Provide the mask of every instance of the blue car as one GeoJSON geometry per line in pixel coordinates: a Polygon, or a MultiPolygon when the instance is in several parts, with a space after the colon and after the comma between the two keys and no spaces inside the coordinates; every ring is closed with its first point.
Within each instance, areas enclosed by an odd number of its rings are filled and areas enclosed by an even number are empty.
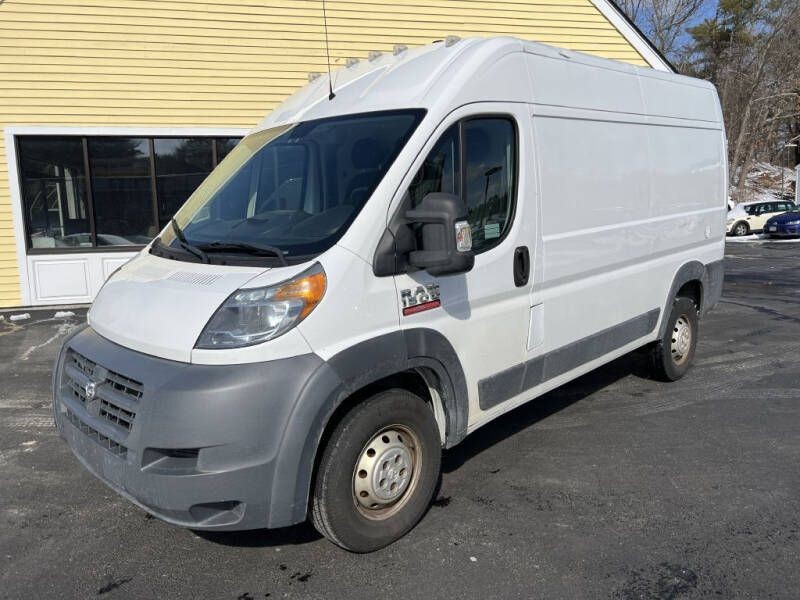
{"type": "Polygon", "coordinates": [[[771,237],[796,237],[800,236],[800,211],[791,211],[771,217],[765,223],[763,231],[771,237]]]}

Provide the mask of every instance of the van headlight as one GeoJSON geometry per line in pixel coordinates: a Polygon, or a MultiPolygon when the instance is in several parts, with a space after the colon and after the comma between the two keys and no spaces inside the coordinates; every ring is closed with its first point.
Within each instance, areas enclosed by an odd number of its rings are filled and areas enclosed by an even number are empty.
{"type": "Polygon", "coordinates": [[[324,295],[326,288],[326,276],[322,267],[318,263],[292,279],[282,283],[266,287],[238,290],[227,299],[217,310],[203,330],[195,346],[199,349],[227,349],[254,345],[278,337],[298,324],[313,311],[324,295]]]}

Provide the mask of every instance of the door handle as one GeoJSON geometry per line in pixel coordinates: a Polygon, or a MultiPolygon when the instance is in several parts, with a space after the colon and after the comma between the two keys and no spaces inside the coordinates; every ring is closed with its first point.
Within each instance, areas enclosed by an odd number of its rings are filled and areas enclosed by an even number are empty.
{"type": "Polygon", "coordinates": [[[515,285],[518,287],[524,286],[528,283],[530,270],[530,257],[528,248],[525,246],[520,246],[515,249],[514,254],[514,264],[513,268],[515,285]]]}

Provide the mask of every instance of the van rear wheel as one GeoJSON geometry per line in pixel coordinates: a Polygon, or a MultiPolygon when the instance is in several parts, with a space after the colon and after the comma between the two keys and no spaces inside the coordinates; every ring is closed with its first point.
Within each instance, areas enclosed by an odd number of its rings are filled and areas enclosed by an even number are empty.
{"type": "Polygon", "coordinates": [[[393,389],[378,394],[359,404],[346,414],[334,430],[325,448],[318,468],[312,504],[312,522],[320,533],[336,544],[350,551],[362,553],[377,550],[397,540],[413,528],[428,509],[440,475],[441,447],[438,427],[431,410],[423,399],[405,390],[393,389]]]}
{"type": "Polygon", "coordinates": [[[677,297],[674,302],[666,324],[664,336],[649,350],[653,377],[663,381],[675,381],[683,377],[688,370],[694,357],[698,334],[698,310],[693,300],[685,297],[677,297]]]}

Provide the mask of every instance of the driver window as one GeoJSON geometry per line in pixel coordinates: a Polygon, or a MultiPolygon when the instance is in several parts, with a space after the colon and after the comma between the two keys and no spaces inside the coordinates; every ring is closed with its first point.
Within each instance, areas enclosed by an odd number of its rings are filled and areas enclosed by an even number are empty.
{"type": "Polygon", "coordinates": [[[494,246],[500,241],[510,224],[514,198],[516,152],[515,130],[512,122],[507,118],[479,118],[466,121],[463,128],[465,155],[465,199],[467,206],[469,222],[472,230],[473,250],[479,252],[494,246]]]}
{"type": "Polygon", "coordinates": [[[514,202],[516,179],[516,133],[512,120],[507,117],[487,117],[467,119],[451,126],[442,136],[428,155],[409,186],[408,192],[412,208],[417,206],[428,193],[441,192],[459,195],[465,202],[473,239],[473,250],[477,253],[491,248],[499,242],[510,225],[514,202]],[[462,145],[465,156],[461,157],[462,145]]]}
{"type": "Polygon", "coordinates": [[[417,207],[426,194],[438,192],[460,195],[459,150],[459,124],[457,123],[448,129],[430,152],[409,186],[409,192],[412,207],[417,207]]]}

